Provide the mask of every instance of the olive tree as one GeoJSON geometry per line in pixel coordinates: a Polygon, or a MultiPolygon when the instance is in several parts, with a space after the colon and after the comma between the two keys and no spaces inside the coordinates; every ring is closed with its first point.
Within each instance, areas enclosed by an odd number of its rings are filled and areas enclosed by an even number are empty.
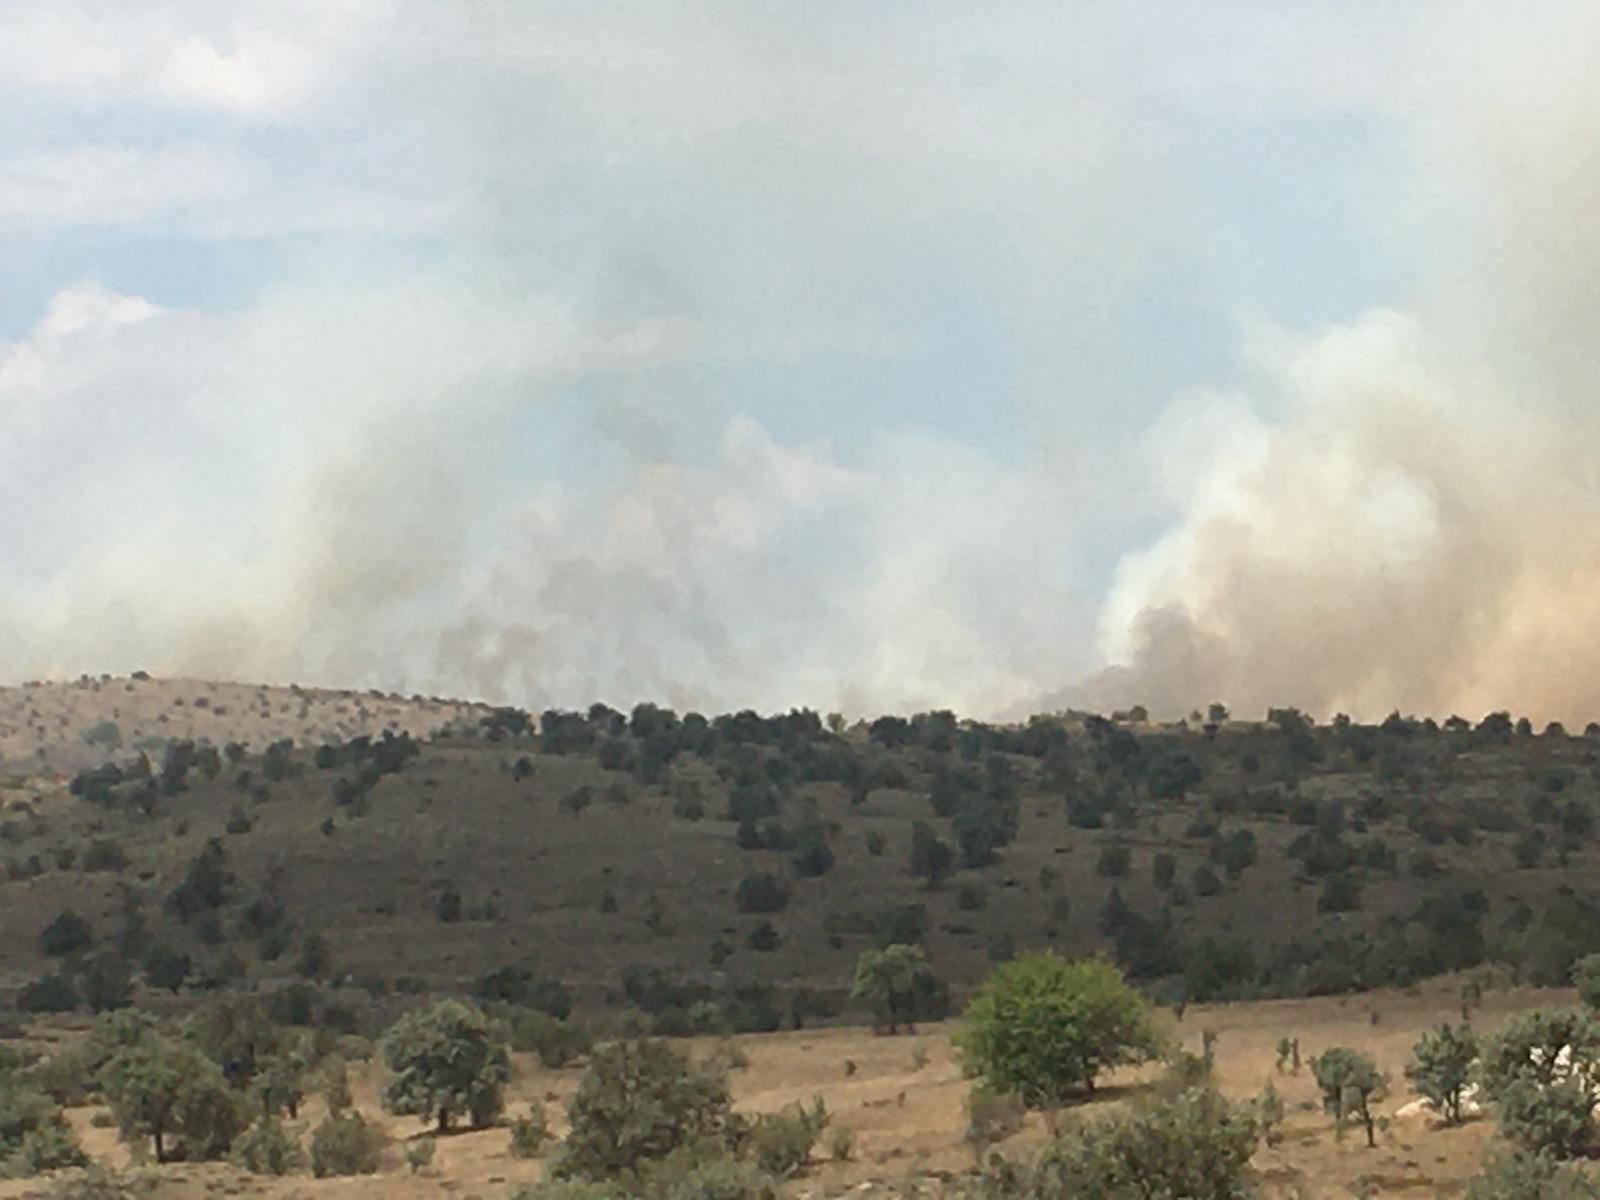
{"type": "Polygon", "coordinates": [[[1480,1069],[1484,1094],[1498,1108],[1502,1129],[1511,1140],[1530,1152],[1574,1156],[1587,1152],[1595,1140],[1594,1105],[1600,1097],[1600,1019],[1580,1009],[1538,1009],[1516,1016],[1484,1044],[1480,1069]]]}
{"type": "Polygon", "coordinates": [[[605,1043],[595,1051],[568,1109],[570,1132],[552,1169],[557,1177],[598,1180],[612,1177],[661,1159],[682,1148],[726,1142],[732,1102],[725,1074],[709,1067],[694,1065],[663,1043],[651,1041],[605,1043]]]}
{"type": "Polygon", "coordinates": [[[487,1127],[504,1109],[504,1086],[511,1076],[508,1053],[482,1012],[460,1001],[446,1000],[426,1009],[414,1011],[401,1018],[382,1038],[381,1053],[391,1074],[382,1099],[390,1112],[434,1118],[439,1132],[447,1132],[456,1116],[465,1112],[474,1128],[487,1127]]]}
{"type": "Polygon", "coordinates": [[[865,1002],[872,1008],[876,1029],[892,1035],[903,1029],[910,1031],[918,1006],[918,997],[937,985],[921,947],[897,943],[880,950],[866,950],[858,957],[851,997],[865,1002]]]}
{"type": "Polygon", "coordinates": [[[1479,1039],[1469,1026],[1453,1027],[1447,1023],[1427,1033],[1414,1045],[1412,1061],[1405,1069],[1405,1075],[1416,1092],[1431,1103],[1450,1125],[1461,1124],[1463,1096],[1470,1082],[1479,1052],[1479,1039]]]}
{"type": "Polygon", "coordinates": [[[1017,1094],[1028,1107],[1053,1107],[1077,1092],[1092,1092],[1099,1075],[1116,1067],[1141,1063],[1157,1057],[1166,1049],[1149,1000],[1128,986],[1118,968],[1100,957],[1068,961],[1050,952],[1017,958],[995,970],[970,1003],[956,1043],[969,1069],[997,1091],[1017,1094]]]}
{"type": "Polygon", "coordinates": [[[157,1163],[169,1161],[176,1147],[185,1160],[221,1158],[246,1123],[244,1107],[229,1087],[219,1066],[192,1046],[151,1033],[116,1051],[102,1070],[101,1077],[112,1116],[125,1139],[150,1138],[157,1163]]]}
{"type": "Polygon", "coordinates": [[[1325,1110],[1342,1122],[1353,1117],[1363,1123],[1369,1148],[1375,1146],[1375,1116],[1371,1104],[1385,1095],[1388,1080],[1369,1056],[1345,1047],[1334,1047],[1312,1061],[1313,1074],[1322,1093],[1325,1110]]]}

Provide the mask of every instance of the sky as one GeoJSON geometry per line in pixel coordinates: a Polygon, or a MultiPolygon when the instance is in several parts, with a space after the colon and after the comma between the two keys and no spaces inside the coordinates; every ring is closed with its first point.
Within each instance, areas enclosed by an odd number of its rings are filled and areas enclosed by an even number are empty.
{"type": "Polygon", "coordinates": [[[310,0],[0,0],[0,682],[129,670],[447,694],[539,707],[654,701],[710,711],[807,707],[856,715],[946,707],[980,718],[1135,703],[1176,715],[1219,699],[1244,715],[1291,703],[1319,716],[1517,712],[1571,722],[1600,717],[1600,414],[1594,403],[1600,287],[1600,81],[1589,68],[1600,9],[1568,3],[933,3],[310,0]]]}

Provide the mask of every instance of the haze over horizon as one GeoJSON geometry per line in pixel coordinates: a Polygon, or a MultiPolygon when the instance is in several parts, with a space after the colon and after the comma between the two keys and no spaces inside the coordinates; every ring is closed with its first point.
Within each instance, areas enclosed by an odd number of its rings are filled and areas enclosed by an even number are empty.
{"type": "Polygon", "coordinates": [[[1222,699],[1243,715],[1290,703],[1315,713],[1600,717],[1600,415],[1600,75],[1600,8],[1551,3],[1057,5],[452,3],[448,0],[175,0],[158,8],[95,0],[0,8],[0,682],[128,670],[449,694],[541,707],[654,699],[681,707],[870,711],[949,707],[980,717],[1074,704],[1180,713],[1222,699]]]}

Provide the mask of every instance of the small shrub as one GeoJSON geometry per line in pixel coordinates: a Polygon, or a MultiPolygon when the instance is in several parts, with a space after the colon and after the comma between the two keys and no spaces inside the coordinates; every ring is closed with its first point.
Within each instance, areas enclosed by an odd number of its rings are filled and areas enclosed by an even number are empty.
{"type": "Polygon", "coordinates": [[[63,973],[44,975],[34,982],[23,986],[19,991],[16,1002],[17,1007],[21,1012],[36,1013],[55,1013],[72,1011],[80,1002],[80,998],[70,979],[63,973]]]}
{"type": "Polygon", "coordinates": [[[1446,1024],[1423,1036],[1414,1046],[1412,1062],[1404,1070],[1416,1093],[1427,1099],[1452,1125],[1461,1123],[1463,1094],[1469,1082],[1478,1056],[1479,1046],[1476,1034],[1468,1027],[1455,1028],[1446,1024]]]}
{"type": "Polygon", "coordinates": [[[963,1137],[978,1158],[987,1148],[1012,1136],[1021,1130],[1027,1112],[1017,1096],[996,1091],[983,1085],[970,1089],[965,1104],[967,1120],[963,1137]]]}
{"type": "Polygon", "coordinates": [[[830,1157],[837,1162],[853,1162],[856,1142],[855,1132],[846,1126],[840,1125],[834,1127],[828,1139],[830,1157]]]}
{"type": "Polygon", "coordinates": [[[1226,1200],[1247,1195],[1246,1172],[1260,1135],[1251,1111],[1231,1106],[1213,1092],[1197,1088],[1174,1099],[1147,1104],[1126,1117],[1087,1122],[1049,1145],[1038,1164],[1026,1194],[1065,1197],[1133,1196],[1148,1197],[1203,1197],[1226,1200]]]}
{"type": "Polygon", "coordinates": [[[565,1067],[588,1053],[592,1047],[592,1036],[584,1026],[535,1010],[527,1009],[517,1011],[510,1024],[510,1042],[513,1049],[525,1053],[534,1053],[544,1067],[554,1069],[565,1067]]]}
{"type": "Polygon", "coordinates": [[[1481,1174],[1469,1182],[1465,1200],[1597,1200],[1600,1196],[1600,1188],[1577,1166],[1561,1163],[1550,1155],[1515,1153],[1490,1159],[1481,1174]]]}
{"type": "Polygon", "coordinates": [[[555,1176],[603,1179],[659,1161],[680,1148],[725,1137],[731,1111],[731,1100],[725,1075],[691,1065],[688,1060],[659,1041],[634,1041],[608,1044],[597,1049],[568,1109],[571,1131],[554,1166],[555,1176]]]}
{"type": "Polygon", "coordinates": [[[159,1184],[158,1180],[147,1175],[132,1175],[116,1173],[94,1164],[83,1176],[58,1179],[48,1193],[49,1200],[145,1200],[156,1195],[159,1184]]]}
{"type": "Polygon", "coordinates": [[[326,1117],[313,1131],[310,1150],[310,1163],[313,1174],[318,1178],[376,1174],[383,1140],[377,1130],[358,1113],[350,1110],[326,1117]]]}
{"type": "Polygon", "coordinates": [[[48,1170],[85,1165],[87,1160],[58,1103],[44,1092],[33,1087],[0,1081],[0,1178],[33,1176],[48,1170]]]}
{"type": "Polygon", "coordinates": [[[776,1113],[761,1114],[750,1127],[748,1145],[750,1153],[756,1163],[764,1172],[782,1178],[797,1174],[809,1163],[812,1150],[832,1118],[820,1096],[815,1097],[810,1108],[796,1104],[776,1113]]]}
{"type": "Polygon", "coordinates": [[[536,1104],[531,1107],[527,1115],[513,1120],[510,1127],[510,1152],[513,1157],[521,1159],[537,1158],[549,1137],[548,1119],[542,1106],[536,1104]]]}
{"type": "Polygon", "coordinates": [[[1364,1126],[1369,1147],[1375,1146],[1375,1117],[1370,1104],[1383,1096],[1388,1082],[1370,1057],[1348,1048],[1337,1047],[1327,1051],[1312,1062],[1313,1075],[1323,1096],[1324,1109],[1341,1122],[1352,1117],[1359,1119],[1364,1126]]]}
{"type": "Polygon", "coordinates": [[[410,1173],[415,1176],[432,1164],[436,1153],[436,1139],[431,1136],[423,1136],[413,1140],[406,1145],[404,1152],[404,1158],[410,1173]]]}
{"type": "Polygon", "coordinates": [[[766,914],[780,912],[787,906],[789,899],[789,888],[782,879],[772,874],[763,873],[749,876],[740,881],[736,891],[736,903],[740,912],[755,914],[766,914]]]}
{"type": "Polygon", "coordinates": [[[305,1162],[305,1155],[298,1142],[289,1135],[280,1121],[269,1117],[258,1121],[247,1129],[234,1143],[229,1158],[233,1164],[253,1174],[276,1176],[284,1176],[303,1169],[305,1162]]]}
{"type": "Polygon", "coordinates": [[[61,957],[75,953],[90,946],[94,940],[93,931],[85,920],[70,910],[64,910],[55,916],[41,932],[38,941],[40,950],[48,956],[61,957]]]}

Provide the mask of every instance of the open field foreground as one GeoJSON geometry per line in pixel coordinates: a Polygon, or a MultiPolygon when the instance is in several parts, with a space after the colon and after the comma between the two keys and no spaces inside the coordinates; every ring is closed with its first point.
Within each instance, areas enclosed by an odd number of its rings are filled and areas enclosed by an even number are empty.
{"type": "MultiPolygon", "coordinates": [[[[1427,1028],[1459,1016],[1458,988],[1436,980],[1412,992],[1191,1007],[1176,1030],[1186,1048],[1198,1053],[1204,1030],[1217,1034],[1217,1085],[1230,1098],[1249,1099],[1271,1079],[1289,1110],[1276,1145],[1261,1148],[1253,1162],[1263,1196],[1323,1200],[1361,1196],[1412,1200],[1458,1195],[1484,1156],[1501,1147],[1491,1118],[1470,1119],[1460,1128],[1444,1128],[1429,1118],[1390,1116],[1410,1099],[1401,1075],[1414,1041],[1427,1028]],[[1299,1038],[1305,1058],[1338,1044],[1369,1052],[1396,1083],[1382,1104],[1377,1149],[1367,1149],[1358,1129],[1341,1136],[1320,1109],[1310,1070],[1275,1072],[1275,1044],[1283,1035],[1299,1038]]],[[[749,1062],[731,1075],[740,1111],[771,1111],[821,1095],[838,1125],[855,1133],[853,1161],[830,1161],[823,1147],[809,1171],[786,1184],[787,1195],[938,1195],[974,1161],[963,1139],[967,1084],[953,1055],[950,1024],[923,1026],[913,1035],[883,1038],[849,1027],[682,1042],[701,1058],[737,1045],[749,1062]]],[[[152,1181],[155,1196],[183,1200],[217,1196],[349,1198],[355,1200],[445,1196],[499,1200],[540,1176],[541,1161],[512,1158],[505,1128],[445,1136],[430,1167],[412,1177],[403,1162],[403,1144],[423,1132],[419,1120],[385,1115],[378,1101],[381,1067],[371,1062],[352,1069],[354,1101],[390,1138],[379,1175],[353,1178],[257,1177],[223,1164],[181,1164],[135,1169],[152,1181]]],[[[582,1069],[546,1070],[530,1055],[517,1055],[508,1111],[514,1115],[543,1103],[556,1136],[564,1133],[564,1111],[582,1069]]],[[[1480,1032],[1493,1032],[1507,1015],[1535,1006],[1571,1002],[1568,992],[1517,989],[1488,995],[1473,1015],[1480,1032]]],[[[115,1168],[134,1168],[127,1151],[92,1108],[77,1108],[69,1115],[91,1157],[115,1168]]],[[[1061,1126],[1102,1115],[1140,1094],[1156,1072],[1147,1070],[1116,1075],[1095,1102],[1058,1113],[1061,1126]]],[[[1031,1113],[1023,1130],[996,1147],[1008,1156],[1026,1158],[1049,1136],[1044,1116],[1031,1113]]],[[[0,1183],[3,1200],[49,1196],[54,1178],[0,1183]]],[[[81,1034],[88,1021],[57,1022],[34,1033],[62,1045],[81,1034]]],[[[323,1116],[320,1100],[305,1106],[295,1127],[303,1132],[323,1116]]]]}

